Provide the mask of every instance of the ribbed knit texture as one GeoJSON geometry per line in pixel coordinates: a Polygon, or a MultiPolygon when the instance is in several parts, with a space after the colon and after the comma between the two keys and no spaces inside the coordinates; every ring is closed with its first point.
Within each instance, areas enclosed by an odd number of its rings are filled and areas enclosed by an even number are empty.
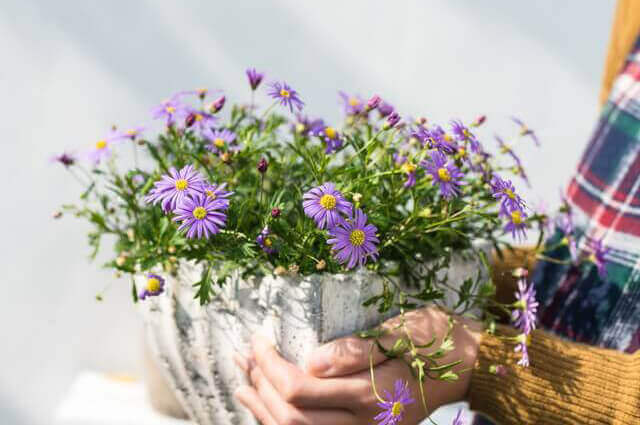
{"type": "MultiPolygon", "coordinates": [[[[632,355],[566,341],[542,331],[533,331],[529,352],[531,366],[526,369],[515,364],[521,354],[513,352],[514,344],[490,335],[484,337],[479,349],[476,367],[473,373],[469,397],[472,410],[481,412],[501,425],[518,425],[539,424],[550,425],[605,424],[640,425],[640,351],[632,355]],[[503,376],[490,372],[491,365],[505,365],[507,374],[503,376]]],[[[507,328],[500,328],[500,332],[508,332],[507,328]]]]}

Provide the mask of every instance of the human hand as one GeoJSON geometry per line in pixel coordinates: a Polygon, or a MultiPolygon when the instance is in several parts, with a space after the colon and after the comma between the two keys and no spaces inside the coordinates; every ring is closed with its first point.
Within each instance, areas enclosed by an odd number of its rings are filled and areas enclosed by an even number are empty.
{"type": "MultiPolygon", "coordinates": [[[[416,401],[419,397],[419,384],[404,359],[389,359],[369,341],[356,337],[348,337],[337,340],[320,347],[307,359],[306,372],[283,359],[269,342],[260,337],[254,337],[251,355],[247,358],[238,358],[236,362],[248,374],[252,386],[241,387],[235,395],[264,425],[317,424],[346,425],[369,424],[382,409],[376,405],[378,401],[372,389],[369,367],[371,361],[374,366],[376,388],[380,394],[385,390],[393,393],[394,381],[399,380],[408,382],[411,395],[416,401]]],[[[448,327],[448,314],[433,308],[427,308],[406,313],[404,317],[405,329],[398,328],[399,318],[394,318],[382,325],[388,332],[379,340],[384,347],[391,347],[399,337],[408,331],[416,344],[424,344],[435,336],[440,339],[446,334],[448,327]]],[[[453,338],[456,348],[442,358],[443,363],[455,360],[463,360],[457,370],[470,369],[475,361],[480,325],[463,319],[457,319],[458,323],[453,328],[453,338]]],[[[457,383],[429,380],[424,384],[429,412],[443,404],[464,398],[468,389],[470,373],[462,373],[457,383]]],[[[403,424],[417,424],[427,415],[419,401],[403,407],[403,424]]]]}

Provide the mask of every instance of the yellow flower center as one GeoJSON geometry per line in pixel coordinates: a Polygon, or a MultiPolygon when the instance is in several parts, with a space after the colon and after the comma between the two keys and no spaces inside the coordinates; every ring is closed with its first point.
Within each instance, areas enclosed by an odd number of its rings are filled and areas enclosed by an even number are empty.
{"type": "Polygon", "coordinates": [[[138,134],[138,131],[134,129],[129,129],[131,130],[127,130],[126,133],[129,136],[134,136],[138,134]]]}
{"type": "Polygon", "coordinates": [[[404,173],[409,174],[415,171],[416,170],[416,166],[413,164],[407,161],[408,162],[403,163],[401,167],[401,169],[404,173]]]}
{"type": "Polygon", "coordinates": [[[500,152],[504,154],[510,152],[511,150],[509,146],[505,144],[506,145],[502,145],[500,149],[500,152]]]}
{"type": "Polygon", "coordinates": [[[306,129],[305,125],[301,123],[297,123],[299,124],[296,124],[296,129],[297,133],[301,133],[305,131],[306,129]]]}
{"type": "Polygon", "coordinates": [[[199,206],[194,209],[192,215],[193,213],[194,218],[201,220],[205,218],[207,214],[207,210],[203,207],[201,206],[199,206]]]}
{"type": "Polygon", "coordinates": [[[100,141],[96,142],[96,148],[100,150],[103,149],[105,149],[107,147],[107,143],[106,140],[98,140],[100,141]]]}
{"type": "Polygon", "coordinates": [[[438,171],[438,176],[442,181],[447,182],[451,180],[451,177],[449,171],[445,168],[439,168],[438,171]]]}
{"type": "Polygon", "coordinates": [[[170,114],[174,113],[176,110],[176,108],[172,106],[166,106],[165,109],[166,112],[170,114]]]}
{"type": "Polygon", "coordinates": [[[516,211],[518,210],[511,212],[511,217],[512,221],[515,225],[519,225],[523,223],[522,217],[520,211],[516,211]]]}
{"type": "Polygon", "coordinates": [[[198,113],[197,113],[194,115],[195,121],[201,121],[203,119],[203,115],[198,113]]]}
{"type": "Polygon", "coordinates": [[[353,97],[352,96],[349,100],[349,105],[352,106],[356,106],[360,104],[360,102],[357,98],[353,97]]]}
{"type": "Polygon", "coordinates": [[[188,188],[188,184],[187,180],[183,179],[179,179],[175,181],[175,186],[178,191],[183,191],[188,188]]]}
{"type": "Polygon", "coordinates": [[[206,190],[205,192],[208,197],[214,200],[217,198],[216,194],[211,190],[206,190]]]}
{"type": "Polygon", "coordinates": [[[445,134],[444,136],[444,140],[448,142],[450,142],[454,139],[453,138],[450,134],[445,134]]]}
{"type": "Polygon", "coordinates": [[[349,239],[352,245],[357,246],[362,246],[365,240],[365,233],[361,230],[357,229],[352,231],[349,237],[349,239]]]}
{"type": "Polygon", "coordinates": [[[463,135],[467,138],[471,137],[470,136],[470,133],[468,129],[464,129],[463,131],[463,135]]]}
{"type": "Polygon", "coordinates": [[[213,142],[216,147],[220,148],[224,147],[225,143],[225,141],[221,138],[215,138],[213,142]]]}
{"type": "Polygon", "coordinates": [[[467,153],[465,148],[461,147],[458,149],[458,153],[460,157],[465,157],[467,153]]]}
{"type": "Polygon", "coordinates": [[[290,92],[284,88],[280,90],[280,94],[282,97],[289,98],[290,96],[290,92]]]}
{"type": "Polygon", "coordinates": [[[157,292],[160,288],[160,280],[154,277],[147,279],[147,283],[146,287],[147,291],[152,292],[157,292]]]}
{"type": "Polygon", "coordinates": [[[396,417],[403,413],[404,409],[404,404],[399,401],[398,401],[393,404],[391,411],[392,416],[396,417]]]}
{"type": "Polygon", "coordinates": [[[272,242],[271,239],[267,238],[265,238],[263,242],[266,247],[270,247],[272,246],[272,242]]]}
{"type": "Polygon", "coordinates": [[[505,189],[504,192],[508,197],[509,198],[513,200],[515,199],[515,194],[512,190],[508,189],[505,189]]]}
{"type": "Polygon", "coordinates": [[[337,131],[332,127],[326,127],[324,131],[326,136],[331,139],[335,139],[337,134],[337,131]]]}
{"type": "Polygon", "coordinates": [[[590,262],[597,263],[597,259],[595,253],[591,253],[593,254],[590,254],[588,258],[590,262]]]}
{"type": "Polygon", "coordinates": [[[319,203],[323,208],[327,210],[331,210],[335,208],[336,206],[336,198],[332,195],[328,194],[324,194],[320,199],[319,203]]]}

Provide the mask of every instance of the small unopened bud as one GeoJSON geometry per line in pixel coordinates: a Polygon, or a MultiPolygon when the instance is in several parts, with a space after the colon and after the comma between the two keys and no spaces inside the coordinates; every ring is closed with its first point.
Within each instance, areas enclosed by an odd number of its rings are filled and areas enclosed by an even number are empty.
{"type": "Polygon", "coordinates": [[[185,126],[188,128],[192,126],[195,122],[196,118],[195,114],[191,113],[189,113],[185,119],[185,126]]]}
{"type": "Polygon", "coordinates": [[[267,170],[268,166],[268,162],[267,161],[263,156],[259,161],[257,165],[257,169],[259,172],[264,174],[267,170]]]}
{"type": "Polygon", "coordinates": [[[353,201],[357,203],[361,201],[363,195],[360,193],[353,193],[352,197],[353,201]]]}
{"type": "Polygon", "coordinates": [[[220,155],[220,157],[221,161],[226,164],[228,164],[232,162],[232,158],[230,153],[229,152],[225,152],[220,155]]]}
{"type": "Polygon", "coordinates": [[[204,100],[207,94],[208,94],[208,90],[206,89],[199,89],[197,90],[197,94],[199,98],[199,99],[204,100]]]}
{"type": "Polygon", "coordinates": [[[325,260],[321,260],[317,262],[315,268],[319,271],[324,270],[326,267],[326,262],[325,260]]]}
{"type": "Polygon", "coordinates": [[[277,266],[276,268],[275,266],[274,273],[275,275],[280,276],[286,274],[287,270],[282,266],[277,266]]]}
{"type": "Polygon", "coordinates": [[[387,118],[383,126],[383,128],[387,130],[392,128],[396,126],[399,122],[401,118],[397,112],[392,112],[387,118]]]}
{"type": "Polygon", "coordinates": [[[178,260],[176,256],[169,256],[168,259],[169,262],[173,264],[177,263],[178,260]]]}
{"type": "Polygon", "coordinates": [[[481,125],[485,122],[486,118],[486,115],[481,115],[477,117],[472,124],[472,126],[477,127],[481,125]]]}
{"type": "Polygon", "coordinates": [[[121,255],[117,257],[115,261],[116,265],[120,267],[124,265],[126,262],[127,257],[125,255],[121,255]]]}
{"type": "Polygon", "coordinates": [[[52,214],[52,218],[57,219],[61,218],[63,215],[64,214],[60,211],[56,211],[52,214]]]}
{"type": "Polygon", "coordinates": [[[507,368],[503,365],[490,365],[489,368],[489,373],[504,377],[508,374],[508,372],[507,368]]]}
{"type": "Polygon", "coordinates": [[[373,95],[368,101],[366,107],[366,109],[370,111],[371,110],[376,109],[379,105],[381,101],[381,98],[377,95],[373,95]]]}
{"type": "Polygon", "coordinates": [[[299,267],[297,264],[293,264],[289,266],[288,270],[290,274],[295,275],[299,272],[299,267]]]}
{"type": "Polygon", "coordinates": [[[519,278],[526,278],[528,275],[528,270],[522,267],[517,267],[519,268],[514,269],[513,273],[512,273],[514,277],[519,278]]]}
{"type": "Polygon", "coordinates": [[[226,97],[224,95],[218,98],[219,99],[214,100],[210,106],[210,112],[215,113],[222,109],[226,101],[226,97]]]}
{"type": "Polygon", "coordinates": [[[172,245],[167,248],[168,253],[173,254],[176,252],[176,247],[172,245]]]}
{"type": "Polygon", "coordinates": [[[127,236],[129,240],[129,241],[133,242],[134,241],[135,233],[133,229],[132,228],[128,228],[130,229],[127,229],[127,236]]]}
{"type": "Polygon", "coordinates": [[[420,117],[416,119],[416,123],[421,126],[426,124],[428,122],[427,118],[423,117],[420,117]]]}
{"type": "Polygon", "coordinates": [[[278,218],[281,214],[281,209],[276,207],[271,210],[271,216],[274,218],[278,218]]]}

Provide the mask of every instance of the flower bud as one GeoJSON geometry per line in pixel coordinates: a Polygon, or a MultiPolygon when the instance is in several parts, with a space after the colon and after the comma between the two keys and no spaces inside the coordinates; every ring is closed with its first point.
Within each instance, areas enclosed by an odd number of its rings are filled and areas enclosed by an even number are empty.
{"type": "Polygon", "coordinates": [[[286,274],[287,270],[282,266],[277,266],[274,270],[274,274],[278,276],[280,276],[286,274]]]}
{"type": "Polygon", "coordinates": [[[392,112],[387,118],[383,126],[384,129],[390,129],[396,126],[399,122],[401,118],[397,112],[392,112]]]}
{"type": "Polygon", "coordinates": [[[319,271],[324,270],[326,267],[326,262],[325,260],[321,260],[317,262],[315,268],[319,271]]]}
{"type": "Polygon", "coordinates": [[[228,164],[232,162],[231,154],[229,152],[225,152],[220,155],[220,157],[221,161],[226,164],[228,164]]]}
{"type": "Polygon", "coordinates": [[[260,173],[264,174],[267,170],[268,166],[268,162],[267,161],[263,156],[259,161],[257,165],[257,169],[260,173]]]}
{"type": "Polygon", "coordinates": [[[55,211],[52,215],[53,218],[56,219],[60,219],[63,215],[64,214],[60,211],[55,211]]]}
{"type": "Polygon", "coordinates": [[[481,125],[485,122],[486,118],[486,115],[481,115],[477,117],[472,124],[472,126],[477,127],[481,125]]]}
{"type": "Polygon", "coordinates": [[[293,264],[289,266],[288,270],[290,274],[294,275],[298,274],[299,270],[299,266],[297,264],[293,264]]]}
{"type": "Polygon", "coordinates": [[[196,118],[194,113],[189,113],[185,119],[185,126],[188,128],[192,126],[195,122],[196,118]]]}
{"type": "Polygon", "coordinates": [[[367,110],[369,111],[377,108],[381,101],[381,98],[377,95],[373,95],[368,101],[366,107],[367,110]]]}
{"type": "Polygon", "coordinates": [[[271,210],[271,216],[274,218],[278,218],[281,214],[281,209],[276,207],[271,210]]]}
{"type": "Polygon", "coordinates": [[[210,109],[211,113],[215,113],[222,109],[226,101],[226,97],[224,95],[213,101],[210,107],[210,109]]]}

